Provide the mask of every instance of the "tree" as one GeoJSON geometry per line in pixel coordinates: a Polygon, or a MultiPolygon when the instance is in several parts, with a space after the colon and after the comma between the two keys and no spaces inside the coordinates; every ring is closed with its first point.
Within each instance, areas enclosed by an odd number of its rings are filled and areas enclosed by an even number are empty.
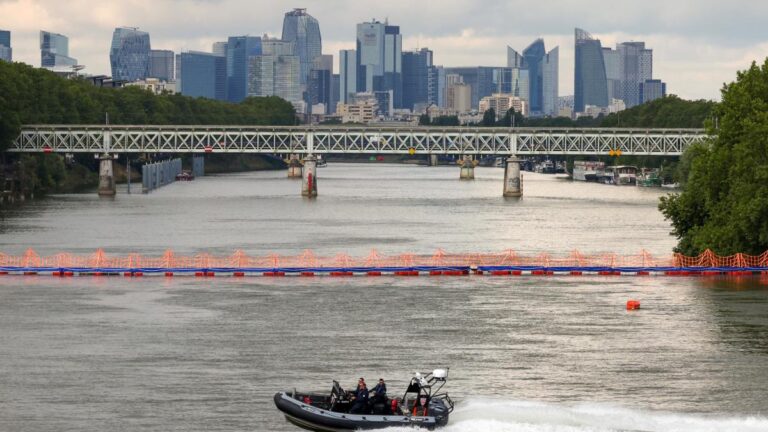
{"type": "Polygon", "coordinates": [[[680,240],[675,250],[688,254],[697,254],[708,248],[722,255],[740,252],[758,254],[768,250],[768,159],[768,58],[761,67],[753,63],[749,69],[738,73],[736,81],[722,88],[722,101],[714,110],[714,114],[719,120],[719,129],[715,130],[712,122],[708,122],[708,131],[714,136],[710,142],[687,149],[680,169],[687,171],[685,191],[677,195],[669,195],[661,200],[659,207],[665,217],[671,221],[674,235],[680,240]]]}
{"type": "Polygon", "coordinates": [[[483,118],[480,124],[482,126],[495,126],[496,124],[496,114],[495,109],[491,108],[487,110],[483,113],[483,118]]]}
{"type": "Polygon", "coordinates": [[[419,116],[419,125],[422,126],[427,125],[425,126],[431,125],[431,120],[428,114],[423,114],[419,116]]]}

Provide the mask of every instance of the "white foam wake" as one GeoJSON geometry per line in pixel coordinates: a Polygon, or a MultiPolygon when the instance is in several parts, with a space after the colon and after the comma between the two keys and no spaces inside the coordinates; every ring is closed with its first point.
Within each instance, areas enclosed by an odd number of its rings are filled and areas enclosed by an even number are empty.
{"type": "MultiPolygon", "coordinates": [[[[469,399],[457,404],[455,411],[451,415],[449,425],[440,431],[445,432],[607,432],[611,431],[654,432],[764,432],[768,431],[768,417],[739,417],[711,416],[636,410],[601,404],[582,404],[570,406],[534,402],[491,399],[469,399]]],[[[388,429],[395,432],[401,428],[388,429]]],[[[412,429],[401,429],[406,432],[412,429]]]]}

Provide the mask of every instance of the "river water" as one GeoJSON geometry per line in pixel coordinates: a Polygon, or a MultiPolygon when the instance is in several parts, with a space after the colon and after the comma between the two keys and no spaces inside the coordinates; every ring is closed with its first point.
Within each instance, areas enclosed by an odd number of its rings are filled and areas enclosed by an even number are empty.
{"type": "MultiPolygon", "coordinates": [[[[271,396],[281,389],[329,389],[332,378],[351,388],[358,376],[387,378],[390,394],[399,393],[413,371],[450,366],[448,390],[458,402],[447,431],[768,431],[768,280],[764,278],[575,277],[267,278],[68,278],[0,276],[0,431],[294,431],[273,406],[271,396]],[[623,306],[628,298],[641,300],[643,309],[627,313],[623,306]]],[[[661,191],[571,182],[551,176],[526,173],[522,201],[502,199],[502,169],[477,168],[475,181],[459,182],[458,168],[354,164],[333,164],[319,170],[319,198],[301,199],[299,182],[286,179],[284,171],[209,176],[189,183],[176,183],[146,195],[120,193],[114,201],[96,198],[95,193],[53,196],[1,214],[0,251],[16,255],[31,247],[43,255],[64,251],[85,254],[102,247],[109,253],[159,255],[169,248],[184,254],[203,252],[224,255],[240,248],[250,254],[296,254],[307,248],[321,255],[382,253],[495,252],[511,248],[522,253],[607,252],[669,254],[675,242],[656,207],[661,191]]]]}

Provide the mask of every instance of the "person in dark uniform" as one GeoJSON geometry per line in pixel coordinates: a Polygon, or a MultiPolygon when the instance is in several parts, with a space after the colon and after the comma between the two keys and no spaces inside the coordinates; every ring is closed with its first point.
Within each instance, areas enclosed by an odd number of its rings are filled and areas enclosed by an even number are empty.
{"type": "Polygon", "coordinates": [[[386,399],[386,395],[387,391],[385,382],[383,378],[380,378],[378,384],[371,390],[374,394],[373,397],[375,401],[378,398],[382,399],[382,400],[386,399]]]}
{"type": "Polygon", "coordinates": [[[354,394],[354,401],[352,406],[349,413],[356,414],[364,414],[368,407],[369,392],[365,383],[364,380],[361,379],[358,384],[358,388],[354,394]]]}
{"type": "Polygon", "coordinates": [[[374,414],[391,414],[391,410],[387,402],[387,394],[386,385],[383,378],[380,378],[378,384],[371,390],[371,394],[370,396],[374,414]]]}

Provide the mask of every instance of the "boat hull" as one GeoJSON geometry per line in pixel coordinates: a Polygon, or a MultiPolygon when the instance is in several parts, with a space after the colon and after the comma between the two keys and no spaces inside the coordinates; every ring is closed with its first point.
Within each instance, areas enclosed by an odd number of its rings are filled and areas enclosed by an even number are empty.
{"type": "Polygon", "coordinates": [[[287,421],[307,430],[322,432],[330,432],[383,429],[393,427],[418,427],[433,430],[437,425],[434,417],[428,416],[421,417],[415,416],[389,415],[352,414],[329,411],[304,403],[289,396],[287,392],[277,392],[274,397],[275,406],[285,415],[287,421]]]}

